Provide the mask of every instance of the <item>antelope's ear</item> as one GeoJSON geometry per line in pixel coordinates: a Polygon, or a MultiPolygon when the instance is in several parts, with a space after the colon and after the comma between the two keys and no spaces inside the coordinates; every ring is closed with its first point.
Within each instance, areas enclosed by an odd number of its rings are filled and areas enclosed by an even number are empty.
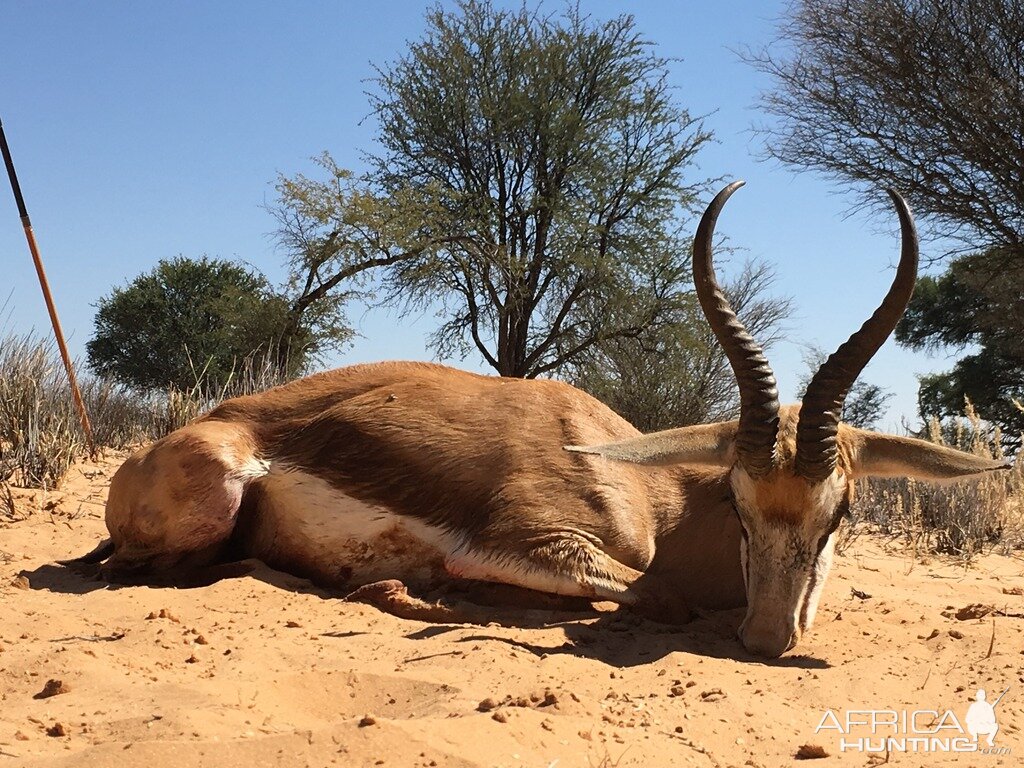
{"type": "Polygon", "coordinates": [[[734,462],[734,441],[737,429],[736,421],[678,428],[644,435],[619,442],[592,446],[564,446],[565,451],[603,456],[608,459],[630,463],[648,465],[698,464],[728,467],[734,462]]]}
{"type": "Polygon", "coordinates": [[[997,470],[1010,469],[1012,465],[1008,461],[981,457],[919,439],[880,434],[858,429],[851,429],[854,445],[852,460],[854,477],[874,476],[879,477],[908,477],[916,479],[936,481],[949,480],[997,470]]]}

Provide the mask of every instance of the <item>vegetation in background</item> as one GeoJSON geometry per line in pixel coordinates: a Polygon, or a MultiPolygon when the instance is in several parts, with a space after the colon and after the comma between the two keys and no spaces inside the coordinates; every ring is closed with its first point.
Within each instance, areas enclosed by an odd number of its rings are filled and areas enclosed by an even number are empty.
{"type": "MultiPolygon", "coordinates": [[[[302,306],[336,312],[353,293],[377,290],[384,305],[437,311],[440,324],[430,343],[441,357],[478,354],[500,375],[522,377],[552,375],[566,378],[593,392],[643,429],[732,415],[736,400],[735,383],[696,306],[690,275],[688,234],[682,220],[706,184],[689,178],[696,153],[711,137],[699,121],[675,103],[666,81],[667,66],[627,16],[599,23],[570,6],[563,14],[544,15],[529,7],[501,11],[488,2],[464,1],[451,10],[429,11],[426,32],[403,56],[379,68],[371,104],[378,123],[379,152],[368,158],[372,170],[360,178],[341,168],[326,153],[316,160],[323,174],[278,178],[278,200],[269,210],[278,222],[277,240],[288,255],[291,279],[288,291],[302,306]]],[[[767,272],[752,266],[734,283],[760,336],[774,336],[789,304],[766,297],[767,272]]]]}
{"type": "MultiPolygon", "coordinates": [[[[397,225],[402,217],[415,217],[418,211],[406,208],[403,196],[390,199],[375,196],[367,190],[365,180],[357,179],[348,171],[337,166],[328,153],[315,159],[323,178],[312,178],[302,174],[291,177],[279,176],[276,186],[278,200],[266,208],[278,225],[274,235],[277,244],[286,256],[289,275],[283,294],[288,302],[286,335],[292,336],[307,327],[316,329],[318,336],[337,346],[352,335],[345,314],[346,303],[355,296],[370,297],[367,285],[380,276],[381,271],[422,251],[431,237],[396,231],[411,229],[406,225],[397,225]]],[[[284,370],[283,360],[277,364],[284,370]]]]}
{"type": "MultiPolygon", "coordinates": [[[[639,429],[646,432],[693,424],[733,419],[738,415],[739,400],[736,380],[725,354],[708,325],[694,296],[674,310],[665,323],[647,328],[636,338],[616,338],[602,341],[575,358],[563,373],[570,382],[597,397],[639,429]]],[[[748,262],[738,277],[728,282],[724,288],[730,302],[754,337],[768,350],[782,336],[782,324],[790,313],[790,301],[768,297],[773,275],[769,267],[748,262]]]]}
{"type": "MultiPolygon", "coordinates": [[[[991,550],[1009,553],[1024,549],[1024,465],[1019,459],[1011,471],[992,472],[970,482],[936,484],[904,479],[870,478],[859,483],[858,496],[854,505],[854,515],[861,522],[872,524],[884,533],[899,537],[922,553],[937,551],[968,560],[975,555],[991,550]]],[[[945,429],[935,418],[929,423],[928,437],[933,441],[990,458],[1004,458],[1003,446],[998,431],[994,432],[982,421],[968,402],[963,416],[951,420],[952,429],[945,429]]]]}
{"type": "Polygon", "coordinates": [[[920,377],[919,406],[921,414],[950,418],[962,412],[965,399],[969,399],[980,414],[1001,428],[1005,446],[1012,451],[1020,447],[1024,424],[1024,412],[1014,403],[1024,399],[1024,275],[1004,270],[1001,257],[988,252],[954,259],[944,275],[920,277],[909,309],[896,330],[896,340],[908,347],[927,350],[956,350],[961,354],[951,371],[920,377]]]}
{"type": "Polygon", "coordinates": [[[1024,280],[1024,163],[1021,129],[1024,113],[1024,4],[995,0],[799,0],[791,6],[779,30],[778,44],[747,56],[754,65],[771,76],[775,87],[763,95],[762,106],[776,119],[762,130],[766,155],[801,169],[815,170],[862,191],[865,204],[883,202],[882,188],[901,190],[933,234],[946,238],[962,255],[949,263],[945,275],[920,278],[910,310],[897,330],[897,340],[911,348],[970,350],[950,371],[922,377],[919,398],[922,418],[959,414],[968,396],[984,419],[1001,425],[1009,447],[1019,447],[1024,418],[1011,401],[1024,395],[1024,311],[1020,293],[1024,280]]]}
{"type": "Polygon", "coordinates": [[[0,484],[9,481],[23,486],[52,488],[57,485],[83,448],[84,441],[71,398],[65,370],[53,347],[30,336],[0,338],[0,484]]]}
{"type": "Polygon", "coordinates": [[[260,357],[248,357],[223,381],[201,376],[189,389],[168,388],[161,392],[151,394],[145,401],[149,416],[147,423],[150,437],[154,439],[162,437],[187,424],[225,400],[258,393],[285,383],[293,378],[279,368],[273,353],[260,357]]]}
{"type": "Polygon", "coordinates": [[[780,26],[777,44],[747,57],[774,81],[774,88],[763,95],[760,105],[776,119],[762,130],[766,155],[788,164],[817,171],[863,190],[867,203],[881,203],[883,188],[899,189],[936,233],[959,240],[969,251],[1004,247],[1003,256],[1019,262],[1024,231],[1024,154],[1020,153],[1024,108],[1024,3],[993,0],[797,0],[780,26]]]}
{"type": "Polygon", "coordinates": [[[500,376],[533,377],[557,370],[594,345],[617,338],[638,337],[654,325],[663,324],[679,304],[686,282],[687,238],[680,233],[679,213],[694,203],[705,184],[686,177],[700,148],[712,138],[701,123],[673,100],[666,65],[627,14],[605,22],[585,16],[574,4],[551,16],[524,6],[510,10],[496,9],[489,1],[463,0],[453,12],[438,8],[428,12],[426,33],[402,57],[378,68],[377,92],[370,95],[382,151],[371,157],[373,185],[384,195],[408,197],[416,216],[414,226],[446,237],[390,271],[392,294],[425,307],[440,301],[446,309],[432,343],[443,355],[475,349],[500,376]]]}
{"type": "Polygon", "coordinates": [[[329,180],[280,179],[284,241],[293,247],[297,276],[320,264],[314,280],[331,289],[337,276],[378,261],[386,300],[407,307],[438,309],[441,323],[431,342],[441,356],[477,352],[501,376],[530,377],[554,373],[597,344],[645,335],[652,326],[665,325],[688,299],[687,240],[680,231],[680,216],[704,189],[704,183],[686,178],[698,150],[711,138],[699,121],[672,101],[665,62],[639,33],[629,15],[598,23],[570,5],[562,14],[546,15],[525,7],[501,11],[488,2],[465,0],[450,11],[439,8],[428,12],[426,33],[402,57],[379,68],[371,105],[378,122],[379,153],[369,157],[371,172],[357,180],[322,157],[329,180]]]}
{"type": "Polygon", "coordinates": [[[264,277],[232,262],[204,258],[197,260],[182,258],[160,261],[154,269],[99,300],[93,338],[87,343],[88,365],[98,375],[142,392],[163,390],[170,387],[187,392],[200,381],[224,385],[246,360],[270,356],[281,363],[283,375],[294,375],[301,371],[315,352],[338,339],[338,333],[325,333],[322,327],[293,322],[288,301],[274,291],[264,277]]]}

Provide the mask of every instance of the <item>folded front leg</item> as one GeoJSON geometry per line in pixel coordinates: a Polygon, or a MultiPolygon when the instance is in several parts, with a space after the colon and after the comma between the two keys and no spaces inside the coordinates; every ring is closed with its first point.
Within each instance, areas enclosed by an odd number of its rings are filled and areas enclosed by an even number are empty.
{"type": "Polygon", "coordinates": [[[445,561],[445,569],[454,577],[504,583],[548,593],[598,600],[609,600],[628,605],[635,603],[637,597],[630,587],[643,573],[617,562],[602,550],[596,537],[579,530],[559,530],[500,541],[475,540],[449,555],[445,561]]]}
{"type": "Polygon", "coordinates": [[[631,608],[644,617],[664,623],[683,623],[689,620],[690,614],[684,600],[656,576],[649,575],[621,563],[602,550],[598,538],[579,530],[561,530],[501,543],[500,547],[481,545],[464,547],[446,559],[445,567],[451,575],[462,578],[504,583],[554,594],[611,601],[631,608]]]}

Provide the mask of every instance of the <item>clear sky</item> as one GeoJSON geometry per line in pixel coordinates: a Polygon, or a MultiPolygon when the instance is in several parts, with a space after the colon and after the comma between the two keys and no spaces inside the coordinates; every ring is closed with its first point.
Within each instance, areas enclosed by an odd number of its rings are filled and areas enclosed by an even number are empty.
{"type": "MultiPolygon", "coordinates": [[[[309,157],[327,149],[342,166],[360,169],[360,150],[373,149],[374,126],[364,92],[374,64],[391,60],[422,33],[427,2],[376,0],[372,2],[93,2],[5,3],[0,35],[0,111],[72,352],[83,357],[98,298],[166,257],[206,255],[244,260],[279,281],[283,259],[267,236],[275,224],[261,206],[273,198],[275,176],[314,171],[309,157]]],[[[802,370],[802,344],[813,343],[831,351],[867,318],[887,289],[899,247],[895,216],[848,215],[852,198],[830,180],[758,160],[759,146],[749,127],[767,120],[756,108],[758,93],[771,84],[739,59],[736,49],[767,43],[784,3],[724,0],[714,3],[645,2],[632,3],[580,0],[584,11],[603,19],[628,10],[664,56],[681,59],[670,66],[680,104],[705,118],[717,141],[698,157],[701,176],[746,179],[749,184],[731,200],[718,228],[747,254],[772,262],[778,271],[777,291],[793,297],[797,311],[789,323],[790,339],[771,354],[784,399],[793,399],[802,370]]],[[[0,332],[48,331],[46,313],[6,179],[0,192],[0,307],[0,332]]],[[[434,320],[354,307],[350,314],[362,337],[331,364],[393,358],[431,359],[424,342],[434,320]]],[[[950,367],[950,360],[909,353],[890,340],[865,372],[865,378],[896,392],[883,426],[892,429],[916,413],[916,374],[950,367]]],[[[481,361],[472,357],[456,365],[478,369],[481,361]]]]}

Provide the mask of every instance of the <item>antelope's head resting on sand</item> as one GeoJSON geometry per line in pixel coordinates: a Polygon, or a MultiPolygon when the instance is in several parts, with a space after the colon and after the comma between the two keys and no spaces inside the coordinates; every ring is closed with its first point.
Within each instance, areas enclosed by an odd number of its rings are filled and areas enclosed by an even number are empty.
{"type": "Polygon", "coordinates": [[[430,364],[392,362],[338,369],[220,404],[208,414],[129,457],[112,480],[105,515],[110,538],[79,562],[104,563],[101,574],[119,580],[168,575],[239,556],[259,558],[273,567],[343,589],[407,618],[489,621],[492,608],[425,603],[409,596],[404,587],[436,586],[452,579],[490,581],[560,595],[615,601],[661,621],[684,621],[690,606],[748,608],[738,634],[749,652],[773,658],[789,650],[811,625],[830,565],[835,531],[849,508],[857,477],[903,476],[942,481],[1003,468],[1008,465],[922,441],[852,428],[839,422],[843,402],[853,382],[894,328],[911,296],[917,270],[917,239],[909,210],[899,195],[890,192],[901,222],[902,252],[894,283],[878,309],[816,372],[800,405],[780,407],[774,375],[760,348],[737,319],[715,278],[710,251],[716,219],[740,181],[718,193],[701,220],[694,243],[693,273],[700,304],[738,379],[741,407],[739,420],[643,435],[596,399],[560,381],[491,378],[430,364]]]}

